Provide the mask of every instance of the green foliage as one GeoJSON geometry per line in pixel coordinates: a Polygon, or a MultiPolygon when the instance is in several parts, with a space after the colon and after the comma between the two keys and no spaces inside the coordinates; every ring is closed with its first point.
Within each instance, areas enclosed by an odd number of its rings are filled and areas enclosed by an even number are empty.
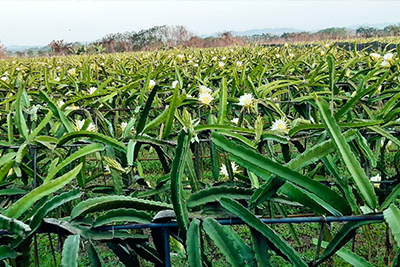
{"type": "Polygon", "coordinates": [[[80,217],[84,216],[89,213],[120,208],[133,208],[141,210],[158,210],[169,209],[173,207],[169,204],[160,202],[141,199],[132,197],[124,196],[105,196],[103,197],[94,197],[82,202],[75,206],[71,212],[70,216],[72,220],[80,217]]]}
{"type": "Polygon", "coordinates": [[[80,236],[78,235],[69,235],[64,244],[64,247],[62,253],[62,257],[61,266],[66,267],[73,267],[78,266],[78,254],[79,248],[80,236]]]}
{"type": "Polygon", "coordinates": [[[185,236],[188,229],[189,222],[188,213],[184,200],[182,182],[183,181],[185,157],[187,152],[189,139],[185,132],[182,130],[179,135],[176,153],[174,159],[172,163],[171,176],[171,200],[178,223],[180,231],[182,232],[183,236],[185,236]]]}
{"type": "Polygon", "coordinates": [[[368,178],[365,174],[355,156],[346,142],[341,133],[340,129],[337,125],[335,120],[330,114],[326,102],[317,99],[317,105],[319,106],[319,110],[324,123],[336,146],[337,147],[344,164],[347,168],[350,173],[353,180],[365,201],[368,206],[373,210],[377,205],[377,199],[373,187],[368,178]]]}
{"type": "Polygon", "coordinates": [[[194,219],[190,224],[187,234],[186,244],[188,253],[188,258],[189,266],[192,267],[201,267],[203,266],[202,262],[201,249],[202,245],[201,244],[200,221],[196,219],[194,219]]]}
{"type": "MultiPolygon", "coordinates": [[[[314,259],[318,265],[341,254],[346,261],[359,264],[364,262],[344,249],[361,226],[371,243],[370,233],[364,222],[347,224],[326,234],[333,237],[317,258],[299,245],[286,242],[289,237],[303,239],[296,226],[291,226],[287,234],[279,234],[259,221],[258,216],[274,217],[278,211],[282,216],[311,213],[317,216],[357,215],[361,212],[375,214],[383,210],[387,222],[398,242],[398,212],[393,204],[398,202],[399,185],[380,184],[379,188],[369,179],[398,180],[400,169],[397,138],[400,94],[398,76],[399,60],[391,44],[379,52],[383,58],[363,50],[356,53],[328,44],[294,45],[266,47],[252,46],[212,49],[167,49],[162,51],[105,55],[99,52],[109,49],[98,44],[96,56],[87,54],[90,48],[82,46],[72,52],[81,56],[6,59],[0,62],[0,93],[2,97],[0,117],[0,228],[14,233],[0,236],[2,256],[8,265],[16,266],[28,258],[35,231],[43,228],[51,231],[55,228],[70,236],[64,245],[63,264],[77,266],[77,257],[97,267],[110,264],[102,254],[102,243],[107,245],[115,260],[127,266],[151,264],[163,266],[162,233],[152,232],[152,238],[139,230],[99,230],[125,223],[178,222],[179,231],[171,230],[173,246],[179,254],[173,261],[188,261],[191,266],[211,266],[210,260],[222,257],[233,266],[263,266],[284,265],[285,260],[296,266],[305,266],[314,259]],[[243,233],[210,219],[233,214],[242,219],[248,227],[243,233]],[[201,93],[206,93],[209,101],[199,99],[201,93]],[[78,252],[80,243],[86,245],[78,252]]],[[[161,27],[133,35],[145,43],[144,37],[160,37],[161,27]]],[[[343,29],[327,29],[322,35],[340,35],[343,29]]],[[[308,36],[308,32],[301,34],[286,37],[308,36]]],[[[385,31],[396,32],[395,26],[385,31]]],[[[55,42],[53,48],[64,44],[55,42]]]]}
{"type": "MultiPolygon", "coordinates": [[[[360,257],[347,249],[343,248],[341,248],[341,249],[337,251],[337,255],[342,258],[353,266],[358,267],[364,267],[362,266],[368,267],[372,267],[373,265],[368,262],[363,258],[360,257]]],[[[321,242],[323,248],[327,247],[327,242],[323,241],[321,242]]],[[[317,242],[317,240],[313,239],[313,243],[316,244],[317,242]]]]}
{"type": "Polygon", "coordinates": [[[264,224],[249,211],[238,203],[232,200],[227,198],[222,198],[221,203],[226,209],[235,214],[245,222],[251,227],[252,227],[263,235],[271,241],[273,245],[287,257],[291,261],[293,265],[298,266],[307,266],[306,262],[293,250],[293,248],[288,245],[283,239],[267,226],[264,224]]]}
{"type": "Polygon", "coordinates": [[[203,228],[207,235],[212,239],[214,243],[222,252],[226,258],[227,262],[236,267],[241,266],[245,266],[244,260],[241,254],[237,252],[240,250],[233,242],[224,226],[219,225],[215,220],[210,218],[206,218],[203,222],[203,228]]]}
{"type": "Polygon", "coordinates": [[[67,184],[73,179],[74,179],[79,172],[83,164],[79,164],[79,165],[69,172],[58,178],[40,186],[30,192],[16,202],[8,209],[5,211],[4,215],[11,218],[18,218],[33,205],[37,201],[43,197],[52,193],[63,187],[67,184]]]}

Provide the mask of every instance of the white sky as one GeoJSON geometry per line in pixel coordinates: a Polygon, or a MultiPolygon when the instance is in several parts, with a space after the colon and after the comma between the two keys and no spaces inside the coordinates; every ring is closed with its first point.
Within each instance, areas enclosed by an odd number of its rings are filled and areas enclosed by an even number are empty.
{"type": "Polygon", "coordinates": [[[243,30],[270,28],[293,28],[311,31],[331,27],[351,26],[361,24],[390,23],[400,23],[400,1],[279,1],[110,1],[8,1],[0,0],[0,42],[7,46],[14,45],[47,45],[53,40],[63,39],[69,42],[80,41],[84,42],[97,40],[109,33],[113,33],[129,31],[137,31],[159,25],[184,25],[190,30],[200,35],[209,34],[226,30],[245,31],[243,30]]]}

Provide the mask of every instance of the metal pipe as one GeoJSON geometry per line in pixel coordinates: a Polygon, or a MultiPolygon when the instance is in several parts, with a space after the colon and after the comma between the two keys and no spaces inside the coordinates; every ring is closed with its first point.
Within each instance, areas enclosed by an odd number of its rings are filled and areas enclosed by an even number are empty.
{"type": "MultiPolygon", "coordinates": [[[[362,221],[373,221],[380,222],[384,221],[383,214],[378,214],[374,215],[364,215],[340,216],[318,217],[297,217],[275,218],[262,218],[260,219],[263,223],[268,224],[277,224],[298,223],[296,224],[305,223],[311,223],[332,222],[339,222],[362,221]]],[[[141,229],[146,228],[152,229],[155,228],[178,228],[178,222],[171,222],[169,223],[160,223],[138,224],[117,225],[113,226],[104,226],[91,229],[94,230],[103,231],[116,230],[141,229]]],[[[230,219],[216,219],[222,225],[231,225],[246,224],[243,220],[236,218],[230,219]]],[[[15,234],[5,230],[0,230],[0,235],[5,234],[15,234]]]]}
{"type": "Polygon", "coordinates": [[[30,147],[33,149],[32,155],[33,159],[33,188],[36,188],[37,186],[37,147],[35,146],[30,147]]]}
{"type": "MultiPolygon", "coordinates": [[[[292,223],[311,223],[332,222],[338,222],[361,221],[383,221],[384,219],[382,213],[377,215],[369,215],[349,216],[345,216],[313,217],[306,217],[284,218],[272,218],[260,219],[263,223],[267,224],[292,223]]],[[[95,228],[93,229],[97,230],[102,231],[107,231],[113,229],[117,230],[130,229],[155,228],[167,228],[178,227],[178,222],[171,222],[169,223],[160,223],[138,224],[119,225],[113,226],[106,226],[95,228]]],[[[222,219],[216,220],[222,225],[229,225],[246,224],[243,220],[236,218],[230,219],[222,219]]]]}
{"type": "Polygon", "coordinates": [[[162,230],[164,230],[164,240],[165,258],[165,265],[166,267],[170,267],[171,266],[170,255],[169,237],[169,229],[170,228],[166,227],[162,230]]]}

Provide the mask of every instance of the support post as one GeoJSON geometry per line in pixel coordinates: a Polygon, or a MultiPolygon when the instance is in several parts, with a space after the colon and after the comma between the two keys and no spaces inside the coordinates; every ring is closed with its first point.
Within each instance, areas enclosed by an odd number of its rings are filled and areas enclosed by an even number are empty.
{"type": "Polygon", "coordinates": [[[164,240],[165,258],[165,262],[164,262],[166,267],[171,267],[170,256],[169,236],[169,229],[168,227],[165,227],[163,228],[164,232],[164,240]]]}

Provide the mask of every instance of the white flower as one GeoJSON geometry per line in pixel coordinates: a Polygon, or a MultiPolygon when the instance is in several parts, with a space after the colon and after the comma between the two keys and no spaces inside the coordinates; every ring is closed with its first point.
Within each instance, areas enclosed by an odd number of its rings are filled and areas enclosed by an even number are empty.
{"type": "Polygon", "coordinates": [[[388,53],[384,55],[383,58],[385,61],[390,61],[394,59],[394,54],[392,53],[388,53]]]}
{"type": "Polygon", "coordinates": [[[179,83],[176,79],[173,83],[172,81],[172,87],[174,90],[179,83]]]}
{"type": "Polygon", "coordinates": [[[184,55],[180,54],[178,54],[177,56],[181,61],[184,57],[184,55]]]}
{"type": "MultiPolygon", "coordinates": [[[[393,141],[389,140],[386,145],[386,147],[388,147],[393,143],[391,142],[393,141]]],[[[381,141],[380,147],[381,146],[382,148],[385,142],[382,138],[381,141]]]]}
{"type": "MultiPolygon", "coordinates": [[[[380,174],[378,174],[375,176],[370,177],[370,181],[375,182],[379,182],[381,181],[381,177],[380,174]]],[[[378,183],[374,183],[374,186],[379,188],[380,186],[380,184],[378,183]]]]}
{"type": "Polygon", "coordinates": [[[283,132],[281,133],[286,133],[288,132],[288,128],[287,123],[283,117],[282,119],[278,119],[272,124],[271,129],[272,131],[283,132]]]}
{"type": "Polygon", "coordinates": [[[150,89],[150,90],[154,88],[156,84],[157,83],[153,80],[150,80],[149,82],[148,89],[150,89]]]}
{"type": "Polygon", "coordinates": [[[391,65],[390,64],[388,61],[385,60],[381,62],[380,66],[384,68],[390,68],[391,65]]]}
{"type": "Polygon", "coordinates": [[[234,52],[234,49],[230,49],[230,52],[234,52]]]}
{"type": "MultiPolygon", "coordinates": [[[[221,174],[225,177],[229,176],[226,165],[224,164],[223,163],[220,169],[220,174],[221,174]]],[[[232,170],[233,173],[237,173],[239,172],[237,168],[238,168],[238,167],[235,162],[231,162],[231,166],[232,170]]]]}
{"type": "Polygon", "coordinates": [[[196,63],[192,65],[194,66],[192,67],[196,67],[200,66],[196,63]]]}
{"type": "Polygon", "coordinates": [[[15,69],[18,71],[22,70],[18,67],[15,69]]]}
{"type": "Polygon", "coordinates": [[[8,76],[9,74],[8,70],[7,72],[6,70],[3,75],[8,76]]]}
{"type": "Polygon", "coordinates": [[[251,93],[247,93],[249,94],[245,94],[241,96],[240,95],[239,101],[239,105],[244,107],[248,108],[252,107],[253,101],[254,103],[254,98],[251,93]]]}
{"type": "Polygon", "coordinates": [[[108,173],[110,173],[110,169],[109,165],[105,165],[104,168],[104,170],[108,173]]]}
{"type": "Polygon", "coordinates": [[[239,118],[235,118],[230,121],[234,123],[237,125],[239,122],[239,118]]]}
{"type": "Polygon", "coordinates": [[[239,172],[237,168],[239,167],[234,163],[236,162],[231,162],[231,166],[233,173],[238,173],[239,172]]]}
{"type": "Polygon", "coordinates": [[[60,77],[56,77],[54,80],[54,81],[59,82],[60,81],[60,77]]]}
{"type": "Polygon", "coordinates": [[[7,81],[8,79],[8,77],[4,76],[0,78],[2,81],[7,81]]]}
{"type": "Polygon", "coordinates": [[[237,67],[242,67],[243,64],[242,61],[237,61],[236,64],[237,67]]]}
{"type": "Polygon", "coordinates": [[[74,68],[70,69],[66,72],[71,76],[75,76],[76,74],[76,69],[74,68]]]}
{"type": "Polygon", "coordinates": [[[381,59],[381,55],[377,53],[370,53],[370,56],[373,60],[377,61],[381,59]]]}
{"type": "Polygon", "coordinates": [[[220,169],[220,174],[221,174],[225,177],[229,176],[226,165],[224,164],[223,163],[220,169]]]}
{"type": "Polygon", "coordinates": [[[95,93],[97,89],[97,87],[90,87],[89,90],[89,94],[91,95],[95,93]]]}
{"type": "MultiPolygon", "coordinates": [[[[84,127],[85,121],[83,120],[75,120],[74,123],[73,127],[75,131],[78,131],[82,130],[83,125],[84,127]]],[[[91,122],[90,123],[86,129],[86,131],[96,131],[97,129],[95,125],[91,122]]]]}
{"type": "Polygon", "coordinates": [[[289,55],[289,58],[293,58],[295,55],[293,53],[289,53],[288,57],[289,55]]]}
{"type": "Polygon", "coordinates": [[[217,59],[217,57],[215,55],[213,58],[212,56],[212,61],[216,61],[217,59]]]}
{"type": "Polygon", "coordinates": [[[121,125],[121,130],[122,132],[125,131],[126,127],[127,127],[127,123],[126,122],[122,122],[121,125]]]}
{"type": "Polygon", "coordinates": [[[95,125],[91,122],[87,128],[86,131],[96,131],[97,129],[95,125]]]}
{"type": "Polygon", "coordinates": [[[68,110],[77,110],[80,108],[78,107],[73,104],[71,105],[66,107],[65,109],[68,110]]]}
{"type": "Polygon", "coordinates": [[[212,92],[212,90],[211,89],[206,87],[207,86],[201,85],[199,87],[199,94],[204,94],[206,93],[211,94],[212,92]]]}
{"type": "Polygon", "coordinates": [[[62,100],[58,100],[57,103],[57,107],[60,108],[66,103],[62,100]]]}
{"type": "Polygon", "coordinates": [[[84,120],[75,120],[73,127],[75,131],[77,131],[81,130],[85,122],[84,120]]]}
{"type": "Polygon", "coordinates": [[[320,51],[320,55],[323,56],[325,55],[325,51],[320,51]]]}
{"type": "Polygon", "coordinates": [[[37,112],[41,107],[41,105],[37,104],[39,105],[33,105],[29,112],[32,116],[33,115],[37,113],[37,112]]]}
{"type": "Polygon", "coordinates": [[[324,45],[326,47],[324,48],[329,48],[330,46],[330,44],[328,43],[324,45]]]}
{"type": "Polygon", "coordinates": [[[214,99],[210,93],[202,93],[200,94],[199,95],[199,100],[202,104],[209,105],[210,105],[211,101],[214,99]]]}
{"type": "Polygon", "coordinates": [[[225,64],[224,62],[220,61],[219,60],[218,67],[220,68],[224,68],[225,64]]]}
{"type": "Polygon", "coordinates": [[[280,58],[280,55],[278,54],[274,55],[278,58],[280,58]]]}

